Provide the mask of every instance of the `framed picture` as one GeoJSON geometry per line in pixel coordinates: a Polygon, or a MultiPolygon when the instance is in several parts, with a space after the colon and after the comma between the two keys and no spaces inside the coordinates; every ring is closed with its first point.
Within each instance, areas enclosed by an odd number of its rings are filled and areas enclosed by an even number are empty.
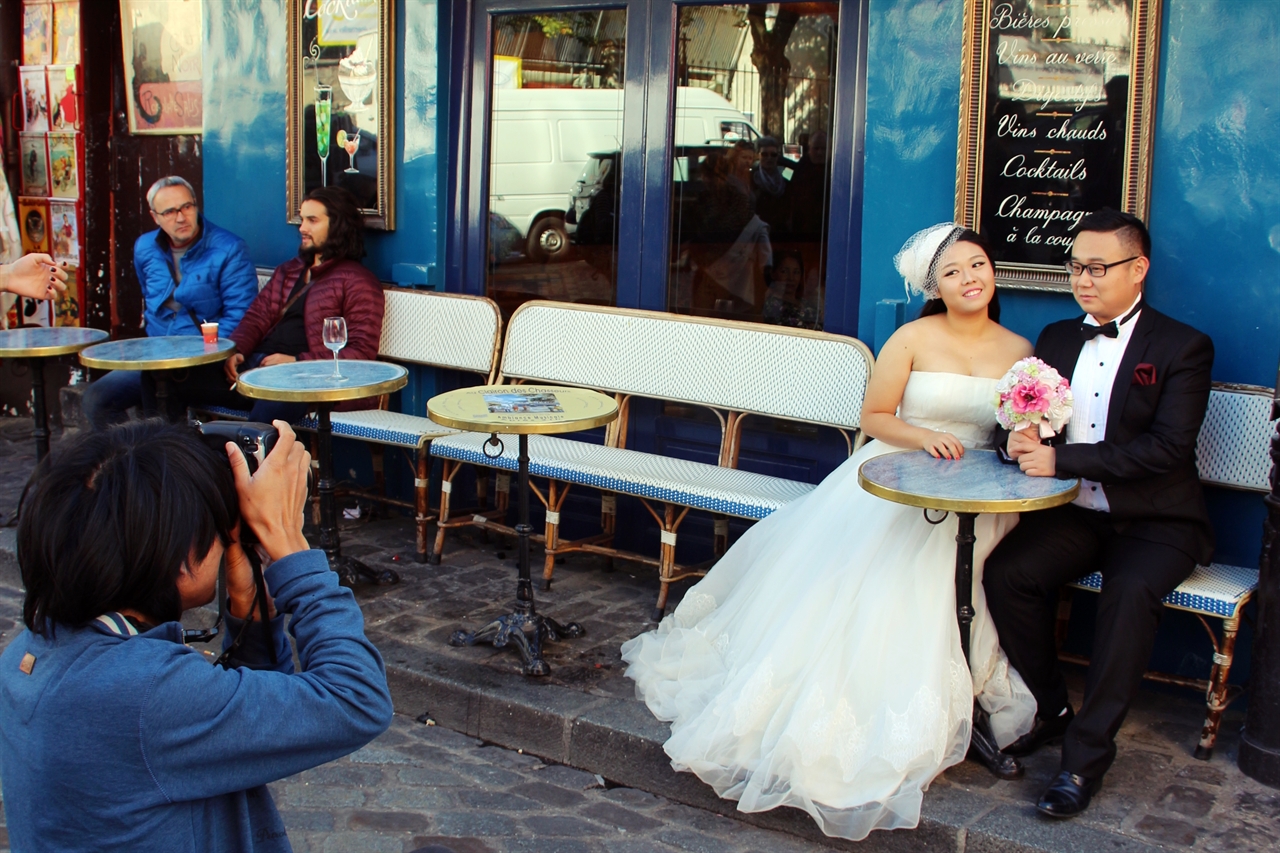
{"type": "Polygon", "coordinates": [[[24,132],[20,134],[21,184],[21,195],[47,197],[50,193],[50,180],[46,142],[46,135],[42,132],[24,132]]]}
{"type": "Polygon", "coordinates": [[[127,111],[130,133],[137,134],[179,135],[203,133],[202,68],[203,0],[120,0],[127,111]]]}
{"type": "Polygon", "coordinates": [[[347,0],[343,3],[316,3],[309,0],[289,0],[288,175],[287,199],[289,222],[299,222],[298,211],[304,193],[323,186],[341,186],[355,194],[369,228],[394,229],[394,102],[393,98],[395,27],[393,18],[394,0],[347,0]]]}
{"type": "Polygon", "coordinates": [[[46,199],[18,197],[18,210],[19,226],[24,253],[40,252],[50,253],[50,237],[48,225],[49,208],[46,199]]]}
{"type": "Polygon", "coordinates": [[[80,257],[79,249],[80,241],[77,206],[76,201],[67,201],[51,200],[49,205],[50,209],[50,239],[52,247],[52,254],[55,260],[78,266],[80,257]]]}
{"type": "Polygon", "coordinates": [[[73,0],[69,2],[53,2],[53,63],[60,65],[77,65],[80,61],[80,0],[73,0]]]}
{"type": "Polygon", "coordinates": [[[1115,0],[1076,4],[1035,2],[1026,10],[1005,0],[967,0],[965,13],[955,221],[983,233],[993,245],[997,284],[1008,287],[1053,291],[1070,289],[1063,263],[1069,256],[1078,222],[1088,213],[1107,206],[1147,218],[1155,112],[1160,3],[1149,0],[1115,0]]]}
{"type": "Polygon", "coordinates": [[[27,4],[23,6],[23,32],[22,55],[24,65],[45,65],[50,63],[52,58],[52,26],[53,22],[52,7],[46,2],[27,4]]]}
{"type": "Polygon", "coordinates": [[[23,129],[27,131],[44,131],[49,129],[49,107],[46,75],[43,67],[34,67],[24,66],[19,69],[20,93],[24,120],[23,129]]]}
{"type": "Polygon", "coordinates": [[[76,199],[80,198],[79,183],[78,133],[48,133],[48,142],[50,182],[50,196],[65,199],[76,199]]]}
{"type": "Polygon", "coordinates": [[[80,130],[80,121],[79,86],[76,65],[55,65],[48,67],[48,104],[50,129],[58,131],[80,130]]]}

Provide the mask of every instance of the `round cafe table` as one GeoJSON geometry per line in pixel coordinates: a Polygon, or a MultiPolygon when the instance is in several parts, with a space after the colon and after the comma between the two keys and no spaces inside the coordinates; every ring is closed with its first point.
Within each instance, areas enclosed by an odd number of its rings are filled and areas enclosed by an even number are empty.
{"type": "Polygon", "coordinates": [[[37,461],[43,460],[49,451],[49,435],[43,375],[44,359],[78,352],[109,337],[107,332],[95,329],[74,327],[33,327],[0,331],[0,358],[23,359],[29,364],[33,394],[32,405],[37,461]]]}
{"type": "MultiPolygon", "coordinates": [[[[859,483],[865,491],[887,500],[924,509],[927,521],[941,523],[929,517],[929,510],[956,513],[958,522],[955,580],[957,619],[965,662],[970,662],[970,629],[975,613],[972,603],[974,534],[976,516],[980,513],[1020,513],[1056,507],[1073,501],[1079,492],[1079,481],[1025,475],[1017,465],[1002,463],[994,451],[968,449],[959,460],[936,459],[924,451],[897,451],[869,459],[859,467],[859,483]]],[[[998,752],[985,714],[975,702],[973,740],[988,739],[977,755],[996,775],[1008,776],[1022,773],[1017,761],[998,752]],[[1004,765],[997,768],[990,759],[994,756],[1004,765]]]]}
{"type": "Polygon", "coordinates": [[[448,640],[453,646],[488,642],[499,649],[513,642],[523,661],[522,673],[532,676],[548,676],[551,667],[542,658],[542,642],[562,637],[577,638],[585,631],[575,622],[563,624],[536,612],[529,566],[529,539],[533,531],[529,521],[529,469],[528,438],[529,434],[558,434],[589,429],[612,422],[619,414],[615,399],[588,389],[552,386],[473,386],[431,397],[426,406],[431,419],[442,426],[490,434],[484,453],[496,458],[504,452],[499,434],[518,436],[519,521],[515,528],[518,539],[518,571],[514,612],[499,616],[474,632],[456,631],[448,640]]]}
{"type": "Polygon", "coordinates": [[[342,555],[334,501],[331,413],[336,403],[391,393],[407,385],[408,370],[402,366],[379,361],[345,360],[340,361],[341,377],[334,377],[334,362],[314,360],[286,363],[252,369],[239,374],[237,391],[246,397],[279,401],[313,403],[317,412],[317,432],[319,456],[319,480],[317,486],[320,502],[321,523],[320,528],[321,546],[343,585],[353,586],[359,575],[380,584],[399,582],[398,573],[388,569],[375,571],[361,561],[342,555]]]}
{"type": "Polygon", "coordinates": [[[216,343],[208,344],[200,336],[159,336],[127,339],[102,343],[89,347],[80,353],[81,362],[91,368],[114,370],[155,371],[155,394],[159,413],[167,420],[175,420],[169,401],[169,380],[171,371],[225,360],[237,349],[230,339],[220,338],[216,343]]]}

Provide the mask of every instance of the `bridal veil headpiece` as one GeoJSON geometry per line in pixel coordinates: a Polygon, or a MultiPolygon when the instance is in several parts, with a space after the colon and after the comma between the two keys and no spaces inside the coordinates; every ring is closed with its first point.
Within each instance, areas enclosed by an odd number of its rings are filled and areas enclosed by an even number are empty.
{"type": "Polygon", "coordinates": [[[937,278],[937,270],[941,257],[950,246],[954,244],[965,228],[952,222],[939,224],[919,231],[909,238],[894,258],[895,267],[903,277],[908,295],[921,294],[928,299],[938,298],[940,294],[937,278]]]}

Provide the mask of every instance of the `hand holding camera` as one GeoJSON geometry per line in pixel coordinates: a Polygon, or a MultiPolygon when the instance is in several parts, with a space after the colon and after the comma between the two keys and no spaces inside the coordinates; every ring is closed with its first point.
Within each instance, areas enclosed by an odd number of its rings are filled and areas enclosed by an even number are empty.
{"type": "Polygon", "coordinates": [[[230,441],[225,445],[238,495],[243,523],[247,523],[271,560],[278,560],[290,554],[310,549],[302,533],[303,513],[308,496],[307,483],[311,465],[311,456],[286,422],[278,420],[273,422],[279,436],[274,446],[253,472],[240,448],[230,441]]]}

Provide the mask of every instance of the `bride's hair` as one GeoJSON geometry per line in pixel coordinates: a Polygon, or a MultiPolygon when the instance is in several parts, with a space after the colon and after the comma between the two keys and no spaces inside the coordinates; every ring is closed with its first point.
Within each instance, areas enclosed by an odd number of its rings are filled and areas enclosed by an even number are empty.
{"type": "MultiPolygon", "coordinates": [[[[965,229],[956,238],[955,243],[965,242],[976,245],[983,250],[987,257],[989,262],[991,262],[992,251],[988,240],[982,235],[972,229],[965,229]]],[[[938,314],[946,313],[947,309],[944,301],[940,298],[934,298],[926,301],[919,314],[921,318],[938,314]]],[[[988,316],[991,321],[999,323],[1000,311],[998,289],[993,294],[988,306],[988,316]]]]}

